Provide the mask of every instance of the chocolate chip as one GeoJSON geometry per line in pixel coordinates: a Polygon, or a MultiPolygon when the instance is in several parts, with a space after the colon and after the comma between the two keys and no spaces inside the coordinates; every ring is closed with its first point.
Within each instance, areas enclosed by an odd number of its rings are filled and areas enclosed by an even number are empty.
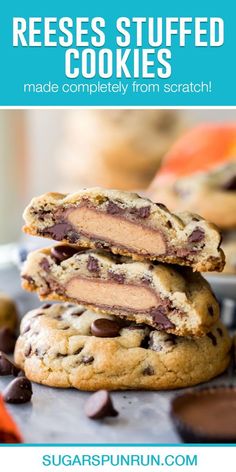
{"type": "Polygon", "coordinates": [[[197,228],[189,235],[188,240],[189,243],[196,243],[200,242],[204,239],[205,235],[204,231],[200,228],[197,228]]]}
{"type": "Polygon", "coordinates": [[[231,178],[222,185],[222,189],[228,191],[236,191],[236,176],[232,176],[231,178]]]}
{"type": "Polygon", "coordinates": [[[123,208],[122,208],[115,203],[111,201],[109,201],[106,208],[107,209],[107,213],[115,215],[113,214],[122,214],[124,212],[123,208]]]}
{"type": "Polygon", "coordinates": [[[73,313],[70,313],[71,316],[78,317],[82,315],[84,313],[85,309],[83,308],[79,309],[76,309],[78,310],[71,312],[73,313]]]}
{"type": "Polygon", "coordinates": [[[47,272],[48,272],[50,268],[50,264],[48,260],[45,258],[43,258],[40,263],[41,264],[39,264],[42,269],[47,272]]]}
{"type": "Polygon", "coordinates": [[[113,405],[112,400],[109,394],[106,390],[100,390],[95,393],[91,395],[85,404],[85,410],[86,416],[90,418],[91,419],[101,419],[110,416],[114,417],[118,415],[118,412],[114,409],[113,405]]]}
{"type": "Polygon", "coordinates": [[[94,360],[94,357],[92,356],[83,356],[82,359],[83,364],[92,364],[94,360]]]}
{"type": "Polygon", "coordinates": [[[168,220],[166,223],[166,227],[170,229],[172,228],[172,223],[168,220]]]}
{"type": "Polygon", "coordinates": [[[92,256],[90,254],[88,258],[87,267],[88,271],[98,273],[100,271],[99,264],[98,260],[92,256]]]}
{"type": "Polygon", "coordinates": [[[70,246],[66,245],[59,245],[51,248],[51,255],[55,260],[57,263],[61,263],[63,261],[68,259],[78,252],[78,250],[70,246]]]}
{"type": "Polygon", "coordinates": [[[173,328],[176,326],[167,318],[166,313],[168,311],[166,307],[160,305],[159,307],[153,308],[150,312],[151,317],[152,315],[153,320],[160,330],[161,329],[165,330],[168,329],[173,328]]]}
{"type": "Polygon", "coordinates": [[[139,218],[144,219],[149,217],[150,215],[151,207],[149,206],[144,206],[146,207],[135,208],[135,207],[131,209],[131,213],[134,214],[139,218]]]}
{"type": "Polygon", "coordinates": [[[223,333],[222,329],[218,327],[217,330],[217,331],[221,337],[223,337],[223,333]]]}
{"type": "Polygon", "coordinates": [[[69,355],[67,354],[57,353],[56,356],[58,358],[66,357],[69,355]]]}
{"type": "Polygon", "coordinates": [[[208,306],[208,312],[210,316],[214,316],[214,311],[212,306],[208,306]]]}
{"type": "Polygon", "coordinates": [[[0,351],[4,351],[3,352],[8,354],[13,353],[15,346],[16,341],[16,337],[14,333],[8,328],[5,327],[0,329],[0,351]]]}
{"type": "Polygon", "coordinates": [[[212,342],[213,346],[216,346],[217,344],[217,340],[215,336],[210,332],[208,332],[207,335],[210,339],[212,342]]]}
{"type": "Polygon", "coordinates": [[[151,376],[154,375],[154,369],[150,366],[146,367],[143,371],[143,375],[151,376]]]}
{"type": "MultiPolygon", "coordinates": [[[[41,308],[43,309],[47,309],[51,307],[53,305],[49,303],[44,303],[46,304],[43,304],[41,308]]],[[[39,313],[38,317],[40,315],[39,313]]],[[[43,314],[42,312],[41,314],[43,314]]]]}
{"type": "Polygon", "coordinates": [[[66,222],[62,222],[64,223],[58,223],[44,230],[42,230],[42,234],[46,236],[48,236],[55,240],[60,241],[66,238],[68,232],[72,230],[73,230],[72,226],[66,222]]]}
{"type": "Polygon", "coordinates": [[[93,336],[100,337],[108,338],[111,337],[117,337],[119,334],[121,328],[119,323],[114,320],[112,320],[105,318],[100,318],[92,322],[91,328],[91,332],[93,336]]]}
{"type": "Polygon", "coordinates": [[[25,377],[18,377],[12,381],[4,390],[2,394],[3,396],[4,401],[8,403],[18,404],[25,403],[31,400],[32,394],[32,386],[30,381],[25,377]]]}
{"type": "Polygon", "coordinates": [[[10,361],[6,355],[2,352],[0,352],[0,376],[11,375],[17,376],[20,370],[15,364],[10,361]]]}
{"type": "Polygon", "coordinates": [[[25,349],[24,353],[25,357],[29,357],[32,351],[32,346],[29,344],[25,349]]]}
{"type": "Polygon", "coordinates": [[[121,273],[116,273],[110,270],[109,269],[108,274],[110,278],[111,279],[120,284],[123,284],[125,280],[125,275],[121,273]]]}
{"type": "Polygon", "coordinates": [[[78,348],[74,353],[73,351],[73,355],[77,355],[82,351],[83,347],[78,348]]]}

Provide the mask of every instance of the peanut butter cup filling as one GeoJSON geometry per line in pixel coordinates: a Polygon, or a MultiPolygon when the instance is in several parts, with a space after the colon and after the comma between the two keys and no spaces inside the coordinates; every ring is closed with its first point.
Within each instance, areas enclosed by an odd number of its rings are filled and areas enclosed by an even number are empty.
{"type": "Polygon", "coordinates": [[[68,211],[67,218],[68,222],[71,223],[76,230],[83,235],[104,240],[130,249],[144,253],[156,255],[160,255],[166,253],[166,245],[163,237],[158,231],[143,225],[141,225],[127,219],[120,215],[113,215],[104,213],[84,206],[68,211]]]}
{"type": "Polygon", "coordinates": [[[67,296],[77,299],[83,303],[96,305],[97,306],[104,306],[104,300],[106,305],[106,306],[117,307],[130,311],[131,310],[141,312],[149,311],[156,307],[160,302],[160,301],[155,293],[147,287],[137,286],[129,284],[122,284],[98,280],[91,280],[78,277],[74,277],[67,283],[65,288],[67,296]]]}

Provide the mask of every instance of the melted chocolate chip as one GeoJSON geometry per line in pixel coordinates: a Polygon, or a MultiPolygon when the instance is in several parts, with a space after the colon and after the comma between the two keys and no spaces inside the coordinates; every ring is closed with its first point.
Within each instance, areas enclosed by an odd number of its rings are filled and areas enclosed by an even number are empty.
{"type": "Polygon", "coordinates": [[[189,243],[196,243],[200,242],[204,239],[205,235],[204,231],[200,228],[197,228],[189,235],[188,240],[189,243]]]}
{"type": "Polygon", "coordinates": [[[121,273],[116,273],[110,270],[108,272],[109,278],[120,284],[123,284],[125,280],[125,275],[121,273]]]}
{"type": "Polygon", "coordinates": [[[111,201],[109,201],[106,208],[107,212],[108,213],[113,215],[116,214],[121,214],[125,211],[122,208],[115,203],[111,201]]]}
{"type": "Polygon", "coordinates": [[[147,376],[151,376],[154,375],[154,371],[153,367],[150,366],[146,367],[143,371],[143,375],[147,376]]]}
{"type": "Polygon", "coordinates": [[[167,318],[166,313],[168,312],[168,308],[165,306],[159,305],[161,306],[152,309],[150,313],[151,317],[152,315],[153,320],[158,327],[159,328],[164,330],[167,329],[173,328],[176,326],[167,318]]]}
{"type": "Polygon", "coordinates": [[[43,258],[40,263],[41,264],[39,264],[42,269],[47,272],[48,272],[50,268],[50,264],[48,260],[45,258],[43,258]]]}
{"type": "Polygon", "coordinates": [[[216,346],[217,344],[217,340],[215,336],[210,332],[208,332],[207,335],[212,342],[213,346],[216,346]]]}
{"type": "Polygon", "coordinates": [[[86,416],[92,419],[99,419],[103,418],[107,416],[111,416],[114,417],[118,415],[118,413],[114,408],[110,394],[105,390],[100,390],[90,396],[85,405],[85,410],[86,416]]]}
{"type": "Polygon", "coordinates": [[[58,358],[63,358],[68,356],[68,354],[57,353],[56,356],[58,358]]]}
{"type": "Polygon", "coordinates": [[[83,356],[82,359],[83,364],[89,365],[87,364],[92,364],[94,360],[94,357],[92,356],[83,356]]]}
{"type": "Polygon", "coordinates": [[[117,321],[108,319],[106,318],[100,318],[92,322],[91,328],[91,332],[93,336],[100,337],[108,338],[111,337],[117,337],[119,334],[121,328],[119,323],[117,321]]]}
{"type": "Polygon", "coordinates": [[[88,271],[98,273],[100,270],[99,263],[97,259],[90,255],[89,255],[88,259],[87,266],[88,271]]]}
{"type": "Polygon", "coordinates": [[[0,352],[0,376],[12,375],[17,376],[20,370],[15,364],[10,361],[6,355],[2,352],[0,352]]]}
{"type": "Polygon", "coordinates": [[[73,230],[72,226],[68,223],[66,222],[62,222],[64,223],[58,223],[46,229],[42,230],[42,234],[51,238],[57,241],[60,241],[67,238],[66,237],[68,232],[73,230]]]}
{"type": "Polygon", "coordinates": [[[214,316],[214,311],[212,306],[208,306],[208,312],[210,316],[214,316]]]}
{"type": "Polygon", "coordinates": [[[228,191],[236,191],[236,176],[233,176],[222,185],[222,189],[228,191]]]}
{"type": "Polygon", "coordinates": [[[25,377],[18,377],[12,381],[5,389],[3,392],[3,398],[5,402],[10,403],[16,404],[25,403],[31,400],[32,394],[32,386],[30,381],[25,377]]]}
{"type": "Polygon", "coordinates": [[[0,329],[0,351],[2,351],[7,354],[9,354],[13,353],[15,346],[16,341],[16,337],[14,333],[8,328],[5,327],[0,329]]]}
{"type": "Polygon", "coordinates": [[[144,206],[146,207],[135,208],[135,207],[131,209],[131,213],[134,214],[139,218],[144,219],[149,217],[150,215],[151,207],[149,206],[144,206]]]}
{"type": "Polygon", "coordinates": [[[218,327],[217,330],[217,331],[221,337],[223,337],[223,333],[222,329],[218,327]]]}
{"type": "Polygon", "coordinates": [[[78,250],[77,249],[67,245],[59,245],[51,248],[51,255],[57,263],[61,263],[63,261],[68,259],[78,252],[78,250]]]}

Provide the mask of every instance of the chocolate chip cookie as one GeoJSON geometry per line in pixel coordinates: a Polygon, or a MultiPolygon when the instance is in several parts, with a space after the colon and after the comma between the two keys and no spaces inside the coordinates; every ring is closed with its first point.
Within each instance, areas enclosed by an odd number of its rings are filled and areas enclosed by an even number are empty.
{"type": "Polygon", "coordinates": [[[176,215],[172,214],[164,205],[156,203],[132,193],[95,188],[82,190],[76,194],[66,195],[55,193],[49,193],[40,197],[34,198],[24,213],[25,224],[24,231],[32,235],[42,236],[84,248],[101,249],[117,254],[130,256],[134,259],[147,259],[186,266],[190,266],[196,271],[221,271],[224,266],[224,255],[220,247],[221,237],[215,226],[197,216],[189,213],[176,215]]]}
{"type": "Polygon", "coordinates": [[[217,225],[218,227],[226,230],[236,227],[236,162],[229,162],[229,163],[218,165],[216,164],[214,168],[184,176],[175,176],[170,174],[165,176],[161,174],[157,175],[150,187],[149,194],[153,199],[162,199],[163,203],[169,206],[171,210],[180,212],[189,211],[198,213],[203,217],[217,225]]]}
{"type": "Polygon", "coordinates": [[[15,304],[13,300],[4,293],[0,292],[0,329],[3,328],[9,328],[12,332],[16,329],[18,318],[17,309],[15,304]]]}
{"type": "Polygon", "coordinates": [[[30,253],[22,270],[22,278],[23,288],[30,291],[36,291],[41,299],[68,301],[84,305],[89,308],[118,316],[141,323],[145,323],[158,329],[179,335],[191,335],[202,336],[217,321],[219,314],[219,306],[207,282],[199,273],[193,272],[190,268],[167,265],[160,263],[138,262],[128,258],[97,251],[85,251],[80,252],[69,246],[60,245],[40,250],[30,253]]]}
{"type": "Polygon", "coordinates": [[[145,389],[149,390],[170,389],[191,386],[206,381],[223,372],[229,364],[230,356],[231,341],[225,327],[218,321],[203,338],[184,338],[154,330],[146,325],[119,321],[119,331],[117,325],[117,318],[111,316],[88,311],[81,307],[67,304],[45,305],[30,312],[23,319],[21,325],[21,333],[18,339],[15,351],[15,362],[25,371],[27,378],[33,381],[54,387],[72,387],[82,390],[92,390],[105,389],[109,390],[130,389],[145,389]]]}

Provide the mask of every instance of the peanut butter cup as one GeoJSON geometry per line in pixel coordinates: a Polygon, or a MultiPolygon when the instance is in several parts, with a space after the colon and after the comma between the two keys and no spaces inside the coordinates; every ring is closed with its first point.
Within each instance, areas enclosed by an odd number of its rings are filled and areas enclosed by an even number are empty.
{"type": "Polygon", "coordinates": [[[220,386],[218,387],[203,388],[190,391],[177,397],[172,401],[171,416],[175,425],[176,429],[184,442],[191,443],[236,443],[236,387],[230,386],[220,386]]]}

